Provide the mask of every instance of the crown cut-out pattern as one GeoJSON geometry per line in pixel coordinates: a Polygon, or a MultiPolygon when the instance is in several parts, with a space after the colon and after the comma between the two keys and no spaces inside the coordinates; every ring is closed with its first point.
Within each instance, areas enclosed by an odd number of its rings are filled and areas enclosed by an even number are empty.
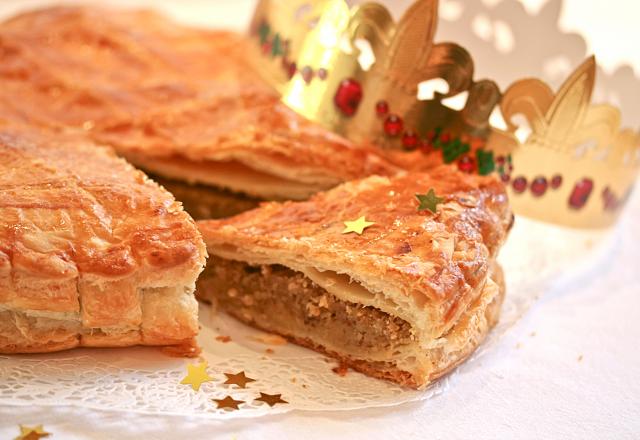
{"type": "MultiPolygon", "coordinates": [[[[474,66],[470,55],[463,47],[453,43],[435,43],[438,4],[436,0],[417,0],[396,23],[385,8],[373,2],[351,8],[343,0],[303,1],[262,0],[257,8],[252,27],[254,36],[266,26],[280,30],[286,48],[280,62],[257,57],[259,69],[282,94],[284,102],[300,113],[357,142],[372,142],[381,147],[429,152],[440,147],[445,161],[456,161],[462,171],[496,169],[511,189],[516,212],[545,220],[576,226],[597,227],[613,223],[631,188],[639,167],[640,136],[635,131],[620,129],[620,112],[609,105],[590,105],[595,82],[596,64],[593,57],[587,59],[554,94],[548,85],[537,79],[517,80],[502,94],[493,80],[474,80],[474,66]],[[418,100],[419,85],[440,78],[446,83],[446,91],[435,91],[430,99],[418,100]],[[293,64],[324,71],[322,81],[311,80],[300,70],[291,76],[291,69],[282,68],[293,64]],[[362,38],[368,42],[375,61],[368,70],[363,69],[359,60],[362,38]],[[491,126],[488,121],[494,111],[500,111],[507,126],[502,130],[491,126]],[[448,98],[467,97],[462,108],[449,105],[448,98]],[[471,138],[476,157],[469,155],[470,150],[462,140],[471,138]],[[491,167],[486,166],[491,151],[491,167]]],[[[542,13],[554,15],[552,5],[542,13]]]]}

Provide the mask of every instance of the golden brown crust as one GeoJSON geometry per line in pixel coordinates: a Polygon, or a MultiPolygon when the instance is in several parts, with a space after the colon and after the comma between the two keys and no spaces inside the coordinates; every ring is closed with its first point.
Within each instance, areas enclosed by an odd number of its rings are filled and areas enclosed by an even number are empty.
{"type": "Polygon", "coordinates": [[[182,27],[149,12],[125,12],[73,7],[58,7],[22,15],[0,25],[0,51],[3,55],[0,71],[0,119],[19,120],[35,125],[81,130],[93,139],[110,145],[131,162],[155,173],[192,182],[220,186],[259,197],[298,199],[348,180],[374,174],[390,175],[399,170],[373,149],[355,145],[304,119],[283,105],[276,94],[260,80],[242,58],[247,51],[242,49],[249,41],[234,33],[206,31],[182,27]],[[209,164],[238,162],[253,170],[284,180],[277,188],[262,194],[259,186],[246,186],[233,179],[213,179],[218,173],[207,171],[209,164]],[[303,187],[293,193],[291,181],[303,187]]]}
{"type": "Polygon", "coordinates": [[[465,175],[453,167],[443,166],[427,174],[409,174],[392,178],[373,177],[345,184],[325,193],[319,194],[307,202],[267,203],[257,209],[226,220],[198,222],[210,254],[261,264],[282,264],[309,275],[307,268],[346,274],[372,292],[381,294],[413,313],[412,323],[432,336],[441,335],[453,325],[471,302],[477,298],[487,276],[489,267],[506,236],[511,216],[504,187],[496,178],[465,175]],[[419,212],[415,194],[428,192],[431,188],[446,202],[438,206],[437,215],[426,211],[419,212]],[[375,224],[362,234],[342,234],[346,222],[362,216],[375,224]]]}
{"type": "Polygon", "coordinates": [[[113,154],[111,150],[91,144],[72,135],[37,133],[27,127],[0,128],[0,283],[0,313],[3,317],[0,327],[0,352],[49,351],[79,346],[115,346],[139,344],[180,343],[197,333],[197,308],[192,293],[196,277],[202,269],[206,252],[194,223],[171,195],[113,154]],[[156,334],[159,328],[163,330],[161,338],[156,334]]]}

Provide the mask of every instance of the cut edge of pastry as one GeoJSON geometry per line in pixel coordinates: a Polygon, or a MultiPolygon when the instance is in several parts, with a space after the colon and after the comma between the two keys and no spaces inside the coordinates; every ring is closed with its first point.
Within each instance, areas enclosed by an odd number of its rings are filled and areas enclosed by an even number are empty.
{"type": "Polygon", "coordinates": [[[196,220],[216,219],[227,218],[258,207],[263,200],[211,186],[200,184],[191,184],[181,180],[164,178],[156,174],[151,174],[151,178],[170,192],[178,200],[182,203],[184,209],[196,220]]]}
{"type": "MultiPolygon", "coordinates": [[[[51,234],[48,229],[23,228],[21,235],[3,241],[0,251],[0,353],[34,353],[58,351],[78,347],[120,347],[136,345],[183,345],[193,342],[199,330],[197,301],[194,294],[196,280],[206,262],[206,248],[195,223],[168,192],[114,153],[112,149],[95,145],[71,135],[52,139],[44,132],[36,133],[18,126],[4,129],[0,134],[0,146],[12,152],[16,166],[29,167],[31,174],[43,174],[53,191],[78,186],[80,195],[90,194],[90,205],[65,205],[63,199],[58,200],[59,205],[32,205],[16,208],[8,203],[8,214],[18,215],[12,209],[32,222],[28,208],[57,213],[69,224],[74,226],[86,217],[65,217],[70,210],[92,209],[103,217],[112,215],[124,220],[133,215],[132,206],[140,206],[139,219],[143,212],[156,217],[157,221],[146,220],[135,229],[135,222],[124,236],[109,241],[96,234],[88,223],[72,230],[85,233],[80,246],[73,240],[81,240],[75,235],[51,234]],[[114,185],[114,206],[107,211],[86,188],[109,191],[114,185]],[[109,170],[106,178],[95,171],[96,167],[109,170]],[[54,183],[59,180],[66,183],[61,186],[54,183]],[[126,183],[130,185],[122,197],[126,183]]],[[[112,226],[121,227],[124,221],[112,226]]]]}
{"type": "Polygon", "coordinates": [[[16,309],[0,306],[0,352],[9,354],[54,352],[79,347],[123,347],[135,345],[179,345],[193,343],[198,332],[197,305],[191,286],[158,288],[137,288],[137,295],[141,296],[142,320],[137,323],[129,322],[120,326],[84,327],[82,309],[79,313],[73,312],[51,312],[38,310],[16,309]],[[171,309],[171,314],[167,313],[167,309],[171,309]]]}
{"type": "Polygon", "coordinates": [[[481,295],[471,306],[451,330],[439,339],[441,347],[425,350],[423,354],[427,360],[425,369],[425,363],[416,362],[373,362],[342,355],[337,352],[328,350],[321,345],[315,344],[309,339],[289,338],[292,342],[328,355],[336,359],[342,364],[366,375],[380,379],[387,380],[412,388],[423,389],[431,383],[447,374],[464,362],[478,347],[484,340],[491,329],[497,324],[505,293],[504,286],[498,285],[490,278],[481,295]]]}
{"type": "MultiPolygon", "coordinates": [[[[345,340],[350,339],[323,336],[316,326],[286,323],[296,329],[282,332],[282,323],[275,321],[271,324],[263,322],[253,313],[249,313],[246,308],[229,306],[222,297],[228,293],[220,291],[221,284],[207,275],[207,270],[215,269],[216,260],[235,261],[253,268],[282,266],[282,263],[268,264],[228,259],[216,251],[210,251],[213,257],[203,276],[199,279],[196,293],[199,298],[206,301],[216,303],[218,307],[241,321],[265,331],[278,334],[297,344],[331,356],[343,364],[365,374],[413,388],[423,388],[436,379],[450,371],[466,359],[484,339],[489,331],[497,322],[505,291],[501,268],[493,263],[492,271],[481,288],[478,296],[447,332],[435,338],[416,335],[410,323],[411,335],[403,341],[390,339],[378,349],[359,349],[345,340]]],[[[366,310],[377,310],[376,314],[407,322],[392,311],[388,313],[370,302],[361,302],[363,288],[358,285],[356,294],[342,290],[338,282],[329,290],[316,282],[321,278],[312,279],[306,274],[284,265],[284,267],[304,276],[315,289],[324,292],[345,304],[366,310]]],[[[232,288],[233,296],[239,295],[243,304],[252,304],[254,300],[250,293],[232,288]]],[[[331,326],[337,328],[344,326],[333,314],[331,326]]],[[[345,325],[345,330],[350,334],[358,334],[358,328],[352,330],[345,325]]],[[[307,306],[316,307],[315,303],[309,302],[307,306]]],[[[313,269],[306,272],[316,275],[313,269]]],[[[295,323],[297,318],[288,320],[295,323]]]]}
{"type": "MultiPolygon", "coordinates": [[[[253,245],[251,250],[238,247],[226,241],[218,243],[211,241],[208,251],[210,255],[215,255],[226,259],[241,261],[254,265],[282,265],[301,273],[326,290],[344,300],[377,308],[393,316],[397,316],[411,324],[417,336],[425,340],[433,340],[453,326],[456,321],[443,322],[441,318],[437,318],[438,307],[426,309],[416,302],[416,298],[401,290],[402,286],[387,281],[375,275],[370,275],[335,264],[329,259],[323,261],[321,266],[310,266],[304,256],[253,245]]],[[[479,285],[472,292],[466,293],[471,300],[479,297],[484,285],[479,285]]],[[[212,239],[210,235],[205,239],[212,239]]]]}
{"type": "MultiPolygon", "coordinates": [[[[181,157],[163,158],[157,158],[126,154],[125,157],[132,163],[154,174],[158,174],[166,178],[179,180],[193,184],[201,184],[221,188],[253,197],[271,200],[304,200],[316,193],[331,188],[342,181],[326,176],[318,176],[310,178],[299,178],[299,176],[284,176],[259,170],[239,160],[234,159],[218,161],[214,160],[192,161],[181,157]]],[[[257,162],[255,158],[251,163],[257,162]]]]}

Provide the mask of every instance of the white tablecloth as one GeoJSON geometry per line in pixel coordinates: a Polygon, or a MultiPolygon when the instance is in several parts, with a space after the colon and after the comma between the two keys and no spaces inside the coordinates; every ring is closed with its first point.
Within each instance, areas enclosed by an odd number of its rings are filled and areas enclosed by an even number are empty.
{"type": "MultiPolygon", "coordinates": [[[[303,413],[299,412],[261,419],[220,422],[186,418],[145,416],[71,408],[32,407],[0,407],[0,439],[14,438],[18,433],[17,424],[33,425],[41,424],[58,439],[174,439],[178,438],[269,439],[363,438],[376,439],[536,438],[595,438],[640,439],[640,354],[638,350],[640,333],[640,191],[636,191],[615,234],[615,250],[609,259],[586,271],[557,281],[514,328],[488,353],[480,359],[483,368],[473,368],[473,374],[459,374],[454,385],[442,395],[425,402],[391,408],[344,412],[303,413]]],[[[243,25],[250,13],[252,1],[192,1],[186,2],[166,2],[159,5],[186,20],[203,23],[207,20],[206,14],[194,14],[200,8],[218,11],[213,19],[226,21],[226,25],[243,25]]],[[[0,14],[49,1],[3,1],[0,5],[0,14]]],[[[121,0],[115,3],[130,4],[134,2],[121,0]]],[[[151,4],[150,0],[135,3],[151,4]]]]}

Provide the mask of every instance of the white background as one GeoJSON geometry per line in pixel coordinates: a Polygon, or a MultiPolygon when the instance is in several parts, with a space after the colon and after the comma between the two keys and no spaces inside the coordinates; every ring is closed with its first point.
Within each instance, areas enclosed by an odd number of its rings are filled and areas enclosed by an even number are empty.
{"type": "MultiPolygon", "coordinates": [[[[613,233],[614,250],[605,258],[595,259],[589,269],[568,274],[557,281],[495,348],[481,358],[482,368],[475,368],[472,374],[458,374],[454,385],[443,395],[429,401],[392,408],[338,413],[295,413],[249,421],[217,422],[171,417],[162,418],[118,413],[97,412],[71,408],[18,408],[0,407],[0,439],[12,438],[18,433],[17,424],[41,424],[58,439],[144,439],[218,438],[229,439],[283,438],[442,439],[473,438],[640,439],[640,192],[636,191],[621,222],[613,233]]],[[[613,70],[623,61],[634,63],[635,70],[640,72],[640,51],[636,47],[640,37],[640,4],[627,0],[567,0],[561,21],[564,27],[583,32],[589,46],[596,51],[605,69],[613,70]]],[[[188,22],[211,25],[244,26],[254,3],[250,0],[130,1],[122,0],[111,3],[157,5],[188,22]]],[[[51,2],[1,0],[0,14],[4,15],[15,10],[51,2]]],[[[535,12],[544,1],[528,0],[528,7],[535,12]]]]}

